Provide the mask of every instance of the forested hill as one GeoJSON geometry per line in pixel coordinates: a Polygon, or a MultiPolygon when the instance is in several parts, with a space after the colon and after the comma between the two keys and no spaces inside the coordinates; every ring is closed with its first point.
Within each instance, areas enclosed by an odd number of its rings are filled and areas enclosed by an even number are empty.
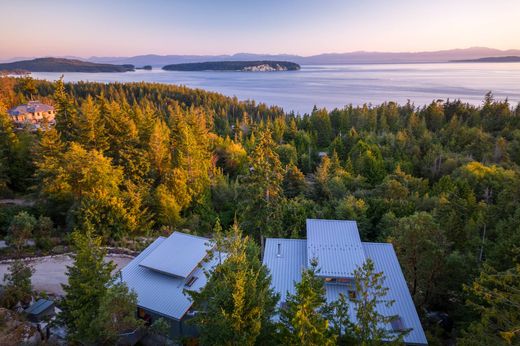
{"type": "Polygon", "coordinates": [[[451,62],[477,62],[475,63],[484,62],[520,62],[520,56],[504,56],[502,57],[486,57],[477,59],[461,60],[454,60],[451,62]]]}
{"type": "Polygon", "coordinates": [[[462,345],[504,344],[503,332],[517,329],[518,299],[511,303],[499,299],[505,295],[515,300],[520,290],[518,278],[520,246],[520,107],[486,94],[479,108],[459,101],[434,102],[424,107],[391,102],[330,110],[316,108],[302,117],[284,113],[282,109],[226,97],[218,94],[171,85],[137,83],[121,84],[45,82],[26,78],[0,78],[0,191],[4,198],[22,196],[35,204],[0,208],[0,236],[35,238],[39,248],[47,249],[66,241],[71,229],[92,230],[110,244],[142,236],[152,237],[180,229],[211,236],[217,219],[225,229],[236,219],[245,234],[260,243],[262,237],[305,237],[305,218],[356,219],[363,241],[389,241],[394,245],[416,306],[433,345],[440,339],[458,339],[462,345]],[[35,98],[56,106],[56,128],[40,132],[14,131],[6,109],[35,98]],[[456,329],[441,331],[425,312],[442,310],[454,320],[456,329]],[[20,220],[28,220],[22,233],[12,234],[20,220]]]}
{"type": "Polygon", "coordinates": [[[204,71],[208,70],[219,71],[283,71],[298,70],[300,69],[300,65],[291,62],[283,61],[272,61],[267,60],[263,61],[221,61],[209,62],[191,63],[173,64],[164,66],[163,69],[173,71],[204,71]]]}
{"type": "Polygon", "coordinates": [[[0,64],[0,71],[5,70],[12,71],[19,70],[23,70],[31,72],[88,72],[92,73],[97,72],[125,72],[134,70],[134,65],[122,65],[102,64],[71,59],[57,58],[48,57],[50,58],[39,58],[31,60],[27,60],[0,64]]]}

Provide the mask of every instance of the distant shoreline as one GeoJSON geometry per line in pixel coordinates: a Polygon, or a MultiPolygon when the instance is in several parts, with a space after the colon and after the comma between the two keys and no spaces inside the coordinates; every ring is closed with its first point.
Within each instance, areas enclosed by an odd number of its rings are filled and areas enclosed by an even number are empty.
{"type": "Polygon", "coordinates": [[[477,59],[455,60],[450,61],[450,62],[455,63],[515,63],[520,62],[520,56],[507,56],[503,57],[486,57],[477,59]]]}

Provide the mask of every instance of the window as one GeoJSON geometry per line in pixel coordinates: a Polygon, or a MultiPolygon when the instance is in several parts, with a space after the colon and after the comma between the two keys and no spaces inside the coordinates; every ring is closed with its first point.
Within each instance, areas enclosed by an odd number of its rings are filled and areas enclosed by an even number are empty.
{"type": "Polygon", "coordinates": [[[151,323],[152,318],[151,317],[144,309],[138,307],[137,312],[138,318],[139,318],[145,321],[145,325],[150,325],[151,323]]]}
{"type": "Polygon", "coordinates": [[[194,276],[193,276],[189,278],[186,283],[185,286],[190,287],[194,284],[193,283],[197,281],[198,277],[194,276]]]}
{"type": "Polygon", "coordinates": [[[350,300],[355,300],[357,296],[357,295],[356,291],[352,290],[350,290],[349,289],[348,294],[350,300]]]}
{"type": "Polygon", "coordinates": [[[345,285],[352,285],[353,283],[353,281],[351,279],[347,278],[335,278],[327,277],[325,278],[324,279],[325,283],[331,283],[345,285]]]}
{"type": "Polygon", "coordinates": [[[398,332],[400,332],[405,330],[405,327],[402,319],[400,316],[396,316],[391,322],[391,324],[393,331],[398,332]]]}
{"type": "Polygon", "coordinates": [[[146,314],[145,310],[141,309],[143,308],[138,308],[138,317],[141,318],[145,318],[146,314]]]}

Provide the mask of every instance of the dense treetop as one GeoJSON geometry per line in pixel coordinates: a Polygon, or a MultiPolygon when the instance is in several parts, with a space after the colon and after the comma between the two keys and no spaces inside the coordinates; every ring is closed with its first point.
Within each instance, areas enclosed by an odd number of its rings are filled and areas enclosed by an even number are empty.
{"type": "MultiPolygon", "coordinates": [[[[217,217],[227,229],[235,218],[245,234],[261,244],[264,237],[304,237],[306,218],[352,219],[357,221],[364,241],[392,241],[419,311],[446,310],[462,328],[473,321],[472,328],[494,339],[504,333],[513,340],[517,336],[490,324],[481,323],[473,304],[464,305],[468,297],[477,291],[466,288],[487,284],[485,273],[502,272],[511,275],[517,270],[520,256],[520,107],[486,94],[481,106],[473,106],[457,100],[435,101],[424,107],[389,102],[378,105],[348,106],[330,111],[316,108],[301,116],[251,101],[242,102],[219,94],[179,86],[144,83],[53,83],[25,78],[0,78],[0,191],[5,196],[24,196],[37,202],[29,211],[34,216],[50,217],[62,238],[71,230],[89,225],[106,242],[135,236],[150,235],[165,229],[185,229],[210,236],[217,217]],[[41,132],[15,131],[5,110],[30,99],[39,99],[53,104],[57,111],[56,128],[41,132]]],[[[5,208],[0,213],[1,233],[8,235],[13,214],[5,208]]],[[[487,297],[481,294],[473,301],[487,297]]]]}

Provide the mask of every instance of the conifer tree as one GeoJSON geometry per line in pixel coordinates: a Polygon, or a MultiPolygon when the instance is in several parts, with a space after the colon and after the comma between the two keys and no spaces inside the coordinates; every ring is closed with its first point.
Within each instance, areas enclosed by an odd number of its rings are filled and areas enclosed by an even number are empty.
{"type": "Polygon", "coordinates": [[[313,260],[311,263],[311,267],[303,271],[301,281],[295,284],[295,294],[287,294],[287,301],[283,303],[280,312],[280,323],[279,328],[283,344],[290,345],[334,345],[336,338],[332,331],[329,321],[326,317],[329,308],[326,303],[324,282],[322,278],[318,277],[317,261],[313,260]]]}
{"type": "Polygon", "coordinates": [[[0,102],[0,194],[8,191],[8,187],[10,184],[11,180],[10,176],[9,163],[12,159],[12,154],[14,146],[17,142],[17,138],[14,132],[13,126],[11,120],[5,111],[5,106],[0,102]]]}
{"type": "Polygon", "coordinates": [[[370,183],[375,185],[381,182],[386,174],[385,171],[384,162],[380,151],[378,147],[373,145],[368,144],[362,140],[359,140],[357,144],[351,149],[350,155],[352,159],[355,172],[365,177],[368,181],[370,183]]]}
{"type": "Polygon", "coordinates": [[[106,135],[105,123],[101,113],[100,108],[96,103],[92,97],[88,96],[86,99],[81,105],[78,112],[74,114],[72,118],[73,140],[81,144],[85,148],[89,150],[95,149],[103,153],[109,146],[108,139],[106,135]]]}
{"type": "Polygon", "coordinates": [[[162,179],[171,164],[170,131],[167,125],[162,120],[157,120],[154,124],[148,141],[149,157],[153,170],[156,174],[156,178],[162,179]]]}
{"type": "Polygon", "coordinates": [[[35,151],[35,160],[37,168],[43,167],[46,165],[54,165],[58,164],[61,157],[65,149],[65,145],[61,139],[58,131],[54,128],[50,128],[43,133],[37,147],[35,151]]]}
{"type": "Polygon", "coordinates": [[[324,109],[320,109],[318,110],[315,105],[313,112],[311,116],[311,120],[312,128],[316,133],[317,141],[318,146],[323,148],[329,145],[333,135],[333,131],[331,121],[328,112],[324,109]]]}
{"type": "Polygon", "coordinates": [[[303,173],[299,170],[297,166],[293,164],[289,164],[286,168],[286,172],[284,176],[283,183],[283,187],[284,195],[289,198],[293,198],[299,195],[303,195],[307,187],[307,185],[303,173]]]}
{"type": "Polygon", "coordinates": [[[101,302],[107,291],[107,287],[112,283],[112,272],[115,267],[113,262],[105,262],[106,251],[101,246],[101,238],[94,236],[92,228],[88,226],[82,231],[75,231],[72,236],[75,249],[73,266],[67,267],[68,283],[62,285],[65,295],[62,305],[63,309],[61,316],[62,321],[67,328],[69,342],[76,343],[93,344],[97,342],[99,337],[99,331],[95,322],[97,318],[101,302]]]}
{"type": "Polygon", "coordinates": [[[56,114],[55,118],[56,124],[56,128],[64,140],[69,140],[73,138],[74,129],[73,124],[73,119],[75,116],[76,110],[73,102],[68,94],[65,89],[65,85],[63,81],[63,75],[55,84],[55,91],[53,97],[55,104],[55,108],[56,114]]]}
{"type": "Polygon", "coordinates": [[[435,290],[445,266],[446,258],[448,254],[448,243],[445,235],[433,218],[428,212],[420,212],[404,218],[400,219],[392,231],[390,240],[394,245],[406,278],[408,282],[411,295],[418,306],[422,306],[429,303],[431,298],[435,294],[435,290]]]}
{"type": "Polygon", "coordinates": [[[465,346],[476,345],[480,346],[489,345],[516,345],[520,344],[520,263],[506,271],[499,272],[490,266],[485,265],[479,277],[470,285],[465,287],[466,292],[469,293],[468,306],[478,313],[479,319],[473,322],[458,340],[458,344],[465,346]]]}
{"type": "Polygon", "coordinates": [[[349,345],[354,344],[355,340],[353,334],[354,324],[350,320],[350,316],[349,312],[350,308],[350,303],[347,297],[343,293],[339,293],[339,298],[335,301],[329,304],[328,309],[328,315],[331,321],[332,328],[337,337],[338,345],[349,345]]]}
{"type": "Polygon", "coordinates": [[[270,130],[268,129],[261,133],[258,142],[251,155],[250,174],[243,180],[246,187],[245,198],[243,202],[244,215],[243,220],[244,227],[257,239],[261,239],[263,244],[263,236],[273,236],[280,232],[281,224],[281,210],[280,205],[284,198],[282,189],[283,175],[283,169],[280,161],[274,149],[274,143],[272,139],[270,130]]]}
{"type": "Polygon", "coordinates": [[[384,286],[385,277],[383,272],[376,272],[372,259],[367,259],[365,263],[354,271],[354,277],[356,289],[356,297],[354,300],[354,308],[357,322],[354,327],[354,334],[359,344],[363,346],[382,345],[387,342],[401,342],[403,337],[410,332],[406,330],[393,331],[389,329],[389,324],[399,316],[388,316],[381,313],[378,307],[383,306],[387,308],[391,307],[396,301],[385,299],[388,292],[388,288],[384,286]]]}
{"type": "Polygon", "coordinates": [[[216,223],[215,230],[217,237],[213,256],[223,256],[215,258],[217,265],[211,272],[207,273],[208,282],[201,292],[188,291],[194,301],[194,306],[199,312],[192,321],[200,328],[201,336],[201,343],[205,345],[247,345],[264,344],[272,339],[273,328],[271,320],[278,297],[273,292],[270,286],[270,276],[260,260],[260,249],[249,236],[244,237],[236,222],[224,237],[220,236],[220,224],[216,223]],[[224,250],[224,254],[219,253],[224,250]]]}
{"type": "Polygon", "coordinates": [[[138,319],[136,315],[137,307],[137,295],[134,291],[130,290],[125,282],[117,282],[110,286],[100,301],[100,305],[97,317],[94,323],[98,325],[99,337],[100,343],[107,345],[117,344],[119,335],[123,332],[133,331],[140,327],[144,324],[144,320],[138,319]]]}
{"type": "Polygon", "coordinates": [[[7,273],[5,273],[3,278],[4,284],[0,297],[1,304],[5,307],[10,308],[14,307],[18,302],[27,303],[30,301],[32,293],[32,288],[31,277],[34,272],[34,269],[21,259],[16,259],[9,265],[7,273]]]}
{"type": "Polygon", "coordinates": [[[181,114],[175,113],[171,119],[172,127],[173,160],[175,167],[184,171],[187,177],[187,184],[191,199],[200,202],[210,184],[210,173],[212,168],[211,155],[209,148],[209,134],[204,113],[191,109],[185,114],[181,114]]]}

